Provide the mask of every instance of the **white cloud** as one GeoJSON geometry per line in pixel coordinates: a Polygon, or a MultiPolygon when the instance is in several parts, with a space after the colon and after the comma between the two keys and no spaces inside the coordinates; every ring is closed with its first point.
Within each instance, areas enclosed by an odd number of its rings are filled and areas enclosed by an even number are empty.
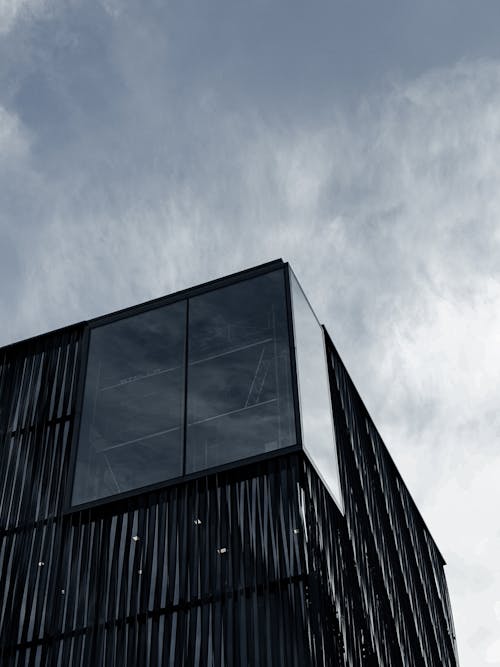
{"type": "Polygon", "coordinates": [[[500,640],[497,640],[491,644],[488,649],[486,657],[486,662],[489,664],[500,664],[500,640]]]}
{"type": "Polygon", "coordinates": [[[20,19],[31,18],[39,16],[49,8],[49,0],[0,0],[0,34],[9,32],[20,19]]]}
{"type": "Polygon", "coordinates": [[[25,157],[29,151],[29,140],[26,132],[16,115],[9,112],[0,105],[0,159],[4,165],[12,161],[25,157]]]}
{"type": "Polygon", "coordinates": [[[119,17],[123,10],[124,4],[123,0],[101,0],[102,5],[107,14],[114,18],[119,17]]]}

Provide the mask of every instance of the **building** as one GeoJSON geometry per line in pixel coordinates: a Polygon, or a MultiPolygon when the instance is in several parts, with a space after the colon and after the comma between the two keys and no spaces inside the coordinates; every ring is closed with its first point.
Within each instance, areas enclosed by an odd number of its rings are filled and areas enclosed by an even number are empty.
{"type": "Polygon", "coordinates": [[[453,666],[458,665],[452,620],[441,555],[326,332],[318,322],[289,266],[280,260],[141,305],[5,347],[0,350],[0,664],[7,666],[267,666],[453,666]]]}

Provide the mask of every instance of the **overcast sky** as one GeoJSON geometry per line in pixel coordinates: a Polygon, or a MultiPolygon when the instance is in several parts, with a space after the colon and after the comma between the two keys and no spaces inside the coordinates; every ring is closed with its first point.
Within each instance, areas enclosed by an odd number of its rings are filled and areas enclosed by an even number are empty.
{"type": "Polygon", "coordinates": [[[446,559],[462,667],[500,666],[500,2],[463,0],[284,2],[280,0],[182,2],[159,0],[0,0],[0,345],[142,301],[278,257],[289,260],[319,316],[326,325],[446,559]]]}

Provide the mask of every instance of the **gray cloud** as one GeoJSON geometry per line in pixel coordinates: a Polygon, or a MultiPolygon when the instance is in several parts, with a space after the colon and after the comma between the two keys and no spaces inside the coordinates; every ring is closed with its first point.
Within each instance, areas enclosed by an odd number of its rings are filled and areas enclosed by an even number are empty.
{"type": "Polygon", "coordinates": [[[0,0],[0,34],[9,32],[15,27],[17,23],[38,17],[48,9],[48,0],[0,0]]]}
{"type": "Polygon", "coordinates": [[[1,344],[141,301],[280,256],[290,260],[321,320],[325,322],[449,563],[448,571],[463,665],[492,664],[499,623],[494,606],[500,601],[499,536],[491,531],[499,501],[498,409],[500,272],[500,66],[486,18],[494,25],[495,4],[484,2],[484,14],[459,5],[463,25],[451,23],[449,40],[439,43],[449,3],[434,4],[436,23],[429,26],[429,7],[423,6],[396,15],[391,29],[385,11],[361,24],[359,11],[320,4],[317,14],[294,7],[285,15],[264,2],[252,10],[240,3],[224,12],[195,9],[194,4],[134,3],[108,1],[100,3],[52,3],[45,12],[15,14],[0,46],[0,302],[2,310],[1,344]]]}

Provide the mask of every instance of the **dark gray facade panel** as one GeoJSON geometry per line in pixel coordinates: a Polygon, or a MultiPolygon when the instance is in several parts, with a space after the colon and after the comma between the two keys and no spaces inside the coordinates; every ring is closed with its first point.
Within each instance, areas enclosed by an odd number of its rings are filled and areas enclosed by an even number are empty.
{"type": "Polygon", "coordinates": [[[435,665],[456,666],[458,662],[452,618],[444,576],[444,563],[390,456],[331,341],[329,341],[333,408],[345,508],[345,517],[356,564],[357,579],[361,590],[364,611],[372,627],[372,643],[377,665],[435,665]]]}
{"type": "Polygon", "coordinates": [[[86,363],[85,324],[0,350],[0,664],[8,667],[183,666],[370,667],[455,667],[458,663],[442,558],[332,344],[327,340],[333,415],[345,516],[341,513],[304,452],[285,453],[278,448],[269,458],[172,481],[156,488],[111,498],[84,508],[69,510],[80,396],[86,363]]]}
{"type": "Polygon", "coordinates": [[[83,327],[74,327],[60,333],[0,350],[0,530],[13,529],[60,516],[63,511],[65,489],[67,485],[76,410],[76,388],[81,357],[83,327]]]}

